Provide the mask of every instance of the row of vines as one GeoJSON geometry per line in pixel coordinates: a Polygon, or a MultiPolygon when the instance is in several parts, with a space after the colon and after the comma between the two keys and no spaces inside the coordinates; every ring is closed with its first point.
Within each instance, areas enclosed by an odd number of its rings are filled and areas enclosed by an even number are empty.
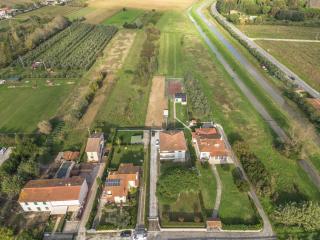
{"type": "Polygon", "coordinates": [[[13,63],[13,65],[31,66],[35,62],[42,62],[47,68],[70,69],[85,69],[87,70],[91,67],[98,55],[116,32],[117,28],[111,26],[93,25],[84,23],[76,22],[47,41],[46,41],[13,63]]]}

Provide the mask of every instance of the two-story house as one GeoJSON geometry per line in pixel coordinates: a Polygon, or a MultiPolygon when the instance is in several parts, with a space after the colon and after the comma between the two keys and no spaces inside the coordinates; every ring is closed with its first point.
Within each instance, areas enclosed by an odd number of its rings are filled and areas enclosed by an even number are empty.
{"type": "Polygon", "coordinates": [[[164,132],[160,132],[160,145],[159,150],[160,160],[172,160],[176,162],[182,162],[186,161],[186,157],[187,147],[186,140],[183,131],[162,131],[164,132]]]}
{"type": "Polygon", "coordinates": [[[227,148],[223,138],[216,127],[211,127],[209,128],[197,128],[192,134],[192,141],[198,157],[202,161],[208,161],[212,164],[217,164],[232,163],[232,158],[229,157],[229,151],[227,148]]]}
{"type": "Polygon", "coordinates": [[[72,178],[60,179],[46,179],[32,180],[27,183],[21,191],[19,197],[18,201],[20,205],[25,212],[50,212],[50,214],[64,214],[67,212],[74,212],[79,210],[84,205],[88,190],[88,185],[84,177],[73,177],[72,178]]]}
{"type": "Polygon", "coordinates": [[[90,136],[87,141],[86,150],[85,149],[87,156],[88,162],[100,162],[103,156],[104,152],[104,137],[103,133],[95,133],[90,136]]]}

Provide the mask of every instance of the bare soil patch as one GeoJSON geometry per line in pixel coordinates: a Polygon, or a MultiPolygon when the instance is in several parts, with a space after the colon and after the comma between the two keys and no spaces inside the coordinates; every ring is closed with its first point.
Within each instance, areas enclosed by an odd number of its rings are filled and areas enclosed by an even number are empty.
{"type": "Polygon", "coordinates": [[[154,76],[152,80],[152,87],[150,95],[149,100],[147,115],[145,125],[149,127],[162,127],[163,121],[164,120],[163,115],[163,110],[168,109],[168,101],[165,95],[165,77],[163,76],[154,76]]]}
{"type": "Polygon", "coordinates": [[[125,30],[119,32],[112,40],[109,45],[105,48],[104,53],[105,57],[101,60],[102,64],[97,68],[97,74],[102,71],[107,71],[108,73],[106,77],[103,81],[103,85],[97,92],[92,102],[84,115],[81,120],[79,124],[79,128],[89,127],[94,120],[99,110],[105,99],[109,95],[115,80],[114,74],[121,68],[126,57],[127,56],[132,45],[136,34],[135,31],[125,30]]]}

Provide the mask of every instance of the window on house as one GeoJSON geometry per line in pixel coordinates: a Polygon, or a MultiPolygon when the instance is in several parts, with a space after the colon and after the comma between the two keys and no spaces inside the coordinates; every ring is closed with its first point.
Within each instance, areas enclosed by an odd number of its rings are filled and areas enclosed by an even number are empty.
{"type": "Polygon", "coordinates": [[[44,202],[43,201],[43,205],[46,205],[48,203],[44,202]]]}
{"type": "Polygon", "coordinates": [[[34,205],[38,205],[37,202],[34,202],[34,205]]]}
{"type": "Polygon", "coordinates": [[[49,208],[47,207],[44,208],[47,210],[49,210],[49,208]]]}
{"type": "Polygon", "coordinates": [[[36,210],[41,211],[41,208],[39,207],[36,208],[38,209],[36,210]]]}
{"type": "Polygon", "coordinates": [[[31,211],[31,208],[30,207],[26,208],[29,210],[27,211],[31,211]]]}
{"type": "Polygon", "coordinates": [[[28,202],[23,203],[26,205],[28,205],[28,202]]]}

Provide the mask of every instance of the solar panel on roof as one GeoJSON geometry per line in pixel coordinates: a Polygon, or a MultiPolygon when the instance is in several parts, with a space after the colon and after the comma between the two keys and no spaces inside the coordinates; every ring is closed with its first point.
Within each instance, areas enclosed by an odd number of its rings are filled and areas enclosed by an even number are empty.
{"type": "Polygon", "coordinates": [[[120,186],[120,179],[107,179],[105,183],[107,187],[108,186],[120,186]]]}

